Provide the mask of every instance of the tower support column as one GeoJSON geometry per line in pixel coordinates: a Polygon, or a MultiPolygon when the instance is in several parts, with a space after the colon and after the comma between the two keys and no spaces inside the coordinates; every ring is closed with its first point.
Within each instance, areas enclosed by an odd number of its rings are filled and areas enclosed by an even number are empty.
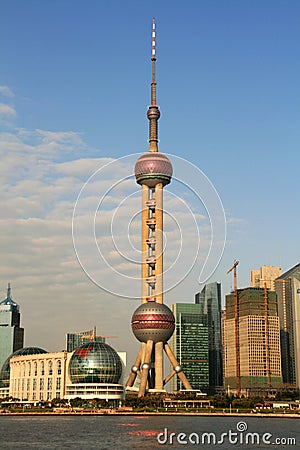
{"type": "Polygon", "coordinates": [[[155,234],[156,238],[156,266],[155,266],[156,284],[155,289],[156,293],[155,295],[157,303],[163,303],[163,183],[158,183],[155,187],[155,192],[156,208],[155,212],[156,222],[155,234]]]}
{"type": "Polygon", "coordinates": [[[160,341],[155,344],[155,389],[158,390],[163,390],[163,342],[160,341]]]}
{"type": "Polygon", "coordinates": [[[148,277],[148,266],[146,260],[148,253],[148,247],[146,241],[148,237],[148,228],[146,222],[149,217],[149,210],[146,205],[149,198],[149,187],[143,183],[142,188],[142,271],[141,275],[142,277],[142,303],[146,303],[147,301],[146,299],[148,295],[148,286],[146,282],[146,278],[148,277]]]}
{"type": "Polygon", "coordinates": [[[145,395],[146,387],[147,387],[148,375],[150,367],[151,355],[153,346],[153,342],[152,340],[148,340],[146,344],[145,360],[142,366],[142,370],[141,377],[139,392],[138,397],[141,397],[145,395]]]}
{"type": "Polygon", "coordinates": [[[184,373],[183,374],[182,369],[175,357],[171,349],[167,343],[165,343],[164,346],[164,348],[169,359],[175,371],[186,389],[191,390],[192,388],[184,373]]]}
{"type": "Polygon", "coordinates": [[[141,346],[137,357],[133,366],[132,367],[131,372],[128,379],[126,386],[127,387],[132,387],[135,381],[137,375],[140,374],[140,365],[141,365],[143,349],[142,346],[141,346]]]}

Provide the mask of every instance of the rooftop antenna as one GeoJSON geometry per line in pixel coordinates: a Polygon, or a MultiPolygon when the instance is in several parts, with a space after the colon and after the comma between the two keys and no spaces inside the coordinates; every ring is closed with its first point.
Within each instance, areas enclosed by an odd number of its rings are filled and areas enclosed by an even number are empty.
{"type": "Polygon", "coordinates": [[[8,282],[7,295],[7,299],[11,299],[11,286],[10,282],[8,282]]]}

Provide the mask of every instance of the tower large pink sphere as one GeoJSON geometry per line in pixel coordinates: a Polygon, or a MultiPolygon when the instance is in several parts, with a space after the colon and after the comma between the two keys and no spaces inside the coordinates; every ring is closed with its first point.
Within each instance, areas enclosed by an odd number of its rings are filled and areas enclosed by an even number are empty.
{"type": "Polygon", "coordinates": [[[148,151],[141,156],[137,161],[135,165],[135,174],[136,180],[138,184],[145,184],[149,187],[153,187],[157,184],[161,182],[164,186],[170,183],[173,171],[171,163],[167,156],[161,153],[157,152],[150,152],[148,151]]]}

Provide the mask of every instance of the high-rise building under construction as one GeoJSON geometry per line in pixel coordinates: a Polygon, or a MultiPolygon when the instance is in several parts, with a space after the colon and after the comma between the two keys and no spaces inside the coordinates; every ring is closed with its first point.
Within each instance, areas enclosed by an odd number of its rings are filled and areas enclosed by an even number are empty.
{"type": "Polygon", "coordinates": [[[253,288],[237,289],[238,305],[238,335],[239,348],[236,350],[236,337],[234,293],[226,295],[226,308],[222,317],[224,384],[226,389],[235,392],[239,390],[238,394],[251,395],[258,394],[263,391],[282,386],[279,321],[277,309],[276,293],[263,288],[253,288]]]}

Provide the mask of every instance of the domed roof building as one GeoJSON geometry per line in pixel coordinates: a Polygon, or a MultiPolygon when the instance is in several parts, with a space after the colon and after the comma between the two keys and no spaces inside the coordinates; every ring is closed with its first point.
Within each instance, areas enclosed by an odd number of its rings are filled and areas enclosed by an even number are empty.
{"type": "Polygon", "coordinates": [[[74,352],[71,358],[69,366],[69,372],[72,383],[118,383],[122,373],[122,365],[120,357],[115,350],[106,343],[94,341],[83,345],[76,350],[74,352]]]}
{"type": "Polygon", "coordinates": [[[66,385],[66,398],[70,399],[78,397],[82,398],[91,399],[95,398],[109,400],[122,399],[124,395],[124,390],[123,386],[120,382],[123,370],[123,364],[121,359],[117,352],[110,346],[103,342],[93,341],[79,347],[74,351],[69,363],[68,374],[71,383],[66,385]]]}
{"type": "Polygon", "coordinates": [[[10,377],[10,362],[11,358],[18,356],[32,355],[43,354],[47,353],[47,351],[38,347],[25,347],[18,350],[17,350],[8,357],[4,362],[0,372],[0,388],[9,387],[10,377]]]}

